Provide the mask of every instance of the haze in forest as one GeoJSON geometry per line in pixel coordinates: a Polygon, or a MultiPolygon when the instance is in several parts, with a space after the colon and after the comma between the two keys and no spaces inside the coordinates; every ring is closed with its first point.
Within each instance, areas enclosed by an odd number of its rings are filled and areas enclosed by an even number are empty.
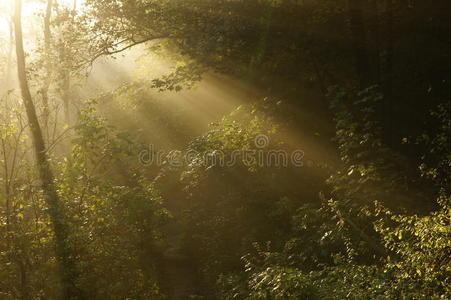
{"type": "Polygon", "coordinates": [[[367,299],[451,299],[450,185],[451,7],[450,0],[323,0],[114,0],[1,0],[0,5],[0,299],[168,299],[172,300],[367,299]]]}

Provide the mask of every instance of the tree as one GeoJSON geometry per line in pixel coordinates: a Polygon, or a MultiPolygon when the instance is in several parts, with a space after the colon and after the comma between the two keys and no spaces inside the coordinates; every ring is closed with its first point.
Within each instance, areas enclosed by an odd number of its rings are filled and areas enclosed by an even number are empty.
{"type": "Polygon", "coordinates": [[[35,157],[40,179],[42,184],[42,188],[46,198],[55,235],[56,251],[56,255],[60,265],[61,279],[63,287],[63,292],[65,299],[83,299],[82,292],[77,288],[76,284],[77,274],[75,262],[75,258],[71,254],[70,248],[71,248],[68,236],[68,229],[65,224],[63,212],[55,186],[53,173],[50,164],[47,151],[31,94],[28,84],[23,40],[21,16],[22,0],[16,0],[14,20],[16,46],[17,66],[19,81],[23,103],[25,107],[33,142],[35,157]]]}
{"type": "Polygon", "coordinates": [[[51,81],[52,71],[50,54],[51,42],[51,21],[53,4],[53,0],[48,0],[47,3],[45,15],[44,20],[44,57],[46,73],[41,91],[43,103],[43,118],[44,128],[47,128],[49,115],[49,98],[48,93],[51,81]]]}
{"type": "Polygon", "coordinates": [[[348,4],[349,14],[349,19],[351,34],[352,41],[354,50],[355,67],[360,84],[360,88],[366,88],[370,82],[370,65],[367,50],[366,33],[366,29],[364,17],[364,0],[349,0],[348,4]]]}

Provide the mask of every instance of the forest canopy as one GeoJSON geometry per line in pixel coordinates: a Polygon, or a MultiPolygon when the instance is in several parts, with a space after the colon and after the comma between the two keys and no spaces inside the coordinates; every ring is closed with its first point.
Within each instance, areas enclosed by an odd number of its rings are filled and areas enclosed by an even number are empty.
{"type": "Polygon", "coordinates": [[[0,299],[212,299],[265,299],[451,299],[451,201],[449,180],[451,173],[451,1],[443,0],[1,0],[0,11],[0,299]]]}

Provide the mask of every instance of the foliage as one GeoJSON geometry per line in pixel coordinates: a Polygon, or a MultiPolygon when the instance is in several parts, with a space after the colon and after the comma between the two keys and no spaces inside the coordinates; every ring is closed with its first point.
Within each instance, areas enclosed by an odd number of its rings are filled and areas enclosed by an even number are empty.
{"type": "MultiPolygon", "coordinates": [[[[267,247],[263,250],[257,243],[254,251],[242,257],[245,272],[238,276],[236,274],[220,277],[219,284],[223,287],[221,297],[225,299],[425,299],[445,299],[450,296],[449,283],[450,263],[449,259],[450,243],[450,207],[449,196],[442,191],[438,201],[440,208],[424,216],[394,213],[379,202],[371,210],[365,200],[370,199],[352,197],[352,202],[347,198],[360,193],[338,193],[336,188],[332,190],[335,200],[324,202],[320,207],[310,206],[301,207],[292,217],[292,231],[283,248],[277,250],[267,247]]],[[[355,163],[354,157],[361,163],[375,162],[364,154],[374,151],[374,136],[365,135],[365,131],[359,131],[359,124],[371,124],[371,115],[363,115],[367,122],[352,122],[352,112],[343,108],[337,112],[337,138],[346,164],[355,163]],[[373,146],[365,147],[366,142],[373,146]]],[[[329,184],[357,187],[365,192],[373,191],[365,187],[367,180],[356,181],[350,175],[341,175],[341,180],[329,180],[329,184]]],[[[384,176],[371,184],[379,185],[391,177],[384,176]]],[[[381,171],[375,164],[373,175],[381,171]]],[[[372,99],[363,97],[370,91],[366,91],[359,95],[364,99],[372,99]]],[[[371,112],[367,101],[363,107],[371,112]]],[[[373,192],[364,196],[378,195],[373,192]]],[[[369,132],[378,132],[370,128],[369,132]]],[[[386,167],[381,170],[387,172],[386,167]]]]}
{"type": "MultiPolygon", "coordinates": [[[[65,274],[74,273],[72,285],[86,299],[449,299],[451,262],[450,210],[450,114],[451,68],[449,0],[385,1],[303,0],[92,0],[70,3],[83,8],[76,10],[66,1],[24,0],[24,37],[26,49],[26,75],[31,94],[26,108],[20,105],[19,91],[27,84],[15,82],[14,35],[8,36],[8,20],[0,22],[0,299],[63,299],[66,286],[60,283],[65,274]],[[112,64],[110,58],[139,55],[137,70],[129,73],[112,64]],[[33,141],[27,134],[30,127],[42,129],[45,145],[33,155],[33,141]],[[164,160],[148,167],[141,159],[143,153],[160,155],[164,160]],[[36,157],[49,159],[48,177],[40,175],[36,157]],[[65,245],[64,252],[74,265],[59,264],[58,245],[65,245]],[[302,153],[302,163],[294,166],[289,156],[296,150],[302,153]],[[26,120],[24,113],[36,106],[38,120],[26,120]],[[57,194],[50,205],[45,196],[54,183],[57,194]],[[99,74],[112,79],[105,88],[97,81],[99,74]],[[195,98],[213,98],[207,107],[199,106],[195,98]],[[276,160],[258,160],[274,152],[276,160]],[[60,220],[52,223],[56,211],[60,220]]],[[[0,18],[9,14],[7,5],[0,5],[0,18]]]]}
{"type": "Polygon", "coordinates": [[[154,265],[147,256],[156,254],[164,241],[160,228],[167,222],[168,213],[162,206],[162,199],[157,190],[140,174],[138,168],[131,168],[124,172],[117,173],[117,177],[104,175],[121,168],[128,161],[133,161],[132,143],[126,135],[106,126],[105,121],[96,115],[91,104],[81,113],[73,142],[72,153],[61,166],[62,172],[58,185],[60,193],[71,213],[71,227],[78,230],[72,234],[73,243],[79,247],[79,258],[83,281],[79,285],[95,299],[109,298],[120,299],[124,297],[132,297],[138,299],[154,297],[159,294],[157,273],[154,265]]]}

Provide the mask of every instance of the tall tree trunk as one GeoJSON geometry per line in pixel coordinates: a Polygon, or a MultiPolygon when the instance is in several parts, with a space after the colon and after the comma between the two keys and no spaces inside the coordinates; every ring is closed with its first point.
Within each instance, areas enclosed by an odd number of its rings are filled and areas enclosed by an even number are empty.
{"type": "MultiPolygon", "coordinates": [[[[64,120],[66,125],[70,125],[71,120],[70,119],[70,108],[71,86],[71,74],[70,57],[67,50],[66,46],[60,37],[59,43],[58,50],[59,48],[58,54],[60,62],[60,70],[59,70],[61,78],[60,86],[63,105],[64,120]]],[[[72,17],[72,21],[74,21],[77,6],[77,2],[78,1],[74,0],[73,4],[72,17]]],[[[60,12],[57,5],[57,15],[60,12]]]]}
{"type": "Polygon", "coordinates": [[[24,259],[21,254],[17,259],[17,263],[19,267],[20,277],[21,295],[21,299],[26,300],[32,299],[29,289],[29,281],[24,259]]]}
{"type": "Polygon", "coordinates": [[[64,297],[66,299],[83,299],[82,293],[77,287],[75,283],[78,275],[74,258],[71,254],[70,244],[68,238],[68,229],[63,220],[64,220],[59,198],[55,187],[53,175],[48,158],[42,133],[28,84],[26,73],[25,56],[23,44],[21,17],[22,0],[16,0],[15,5],[15,13],[14,20],[17,62],[18,74],[22,97],[30,127],[39,175],[42,183],[42,188],[46,199],[55,236],[56,252],[56,256],[60,266],[61,275],[64,297]]]}
{"type": "Polygon", "coordinates": [[[3,156],[4,166],[3,164],[4,172],[3,178],[4,188],[4,193],[6,209],[6,230],[7,232],[6,237],[6,241],[8,250],[9,250],[12,230],[11,229],[11,218],[12,214],[11,209],[11,198],[10,187],[11,187],[9,179],[9,173],[7,152],[5,140],[1,139],[2,152],[3,156]]]}
{"type": "Polygon", "coordinates": [[[53,0],[48,0],[47,2],[46,11],[44,19],[44,57],[46,69],[46,76],[44,80],[43,86],[41,90],[42,95],[43,109],[43,126],[45,131],[48,127],[49,111],[49,104],[48,91],[50,86],[52,73],[52,68],[50,56],[51,38],[51,29],[50,27],[52,10],[53,4],[53,0]]]}
{"type": "Polygon", "coordinates": [[[394,11],[394,7],[393,0],[386,0],[386,11],[387,25],[386,48],[387,53],[386,56],[386,65],[385,88],[385,120],[386,136],[387,136],[389,145],[393,144],[392,138],[393,122],[393,79],[394,65],[393,67],[394,59],[393,60],[394,52],[394,11]]]}
{"type": "Polygon", "coordinates": [[[370,84],[371,72],[369,59],[367,51],[366,34],[364,18],[364,0],[348,0],[348,9],[350,28],[353,45],[354,56],[355,62],[355,67],[357,74],[359,80],[360,88],[365,88],[370,84]]]}
{"type": "Polygon", "coordinates": [[[263,7],[262,13],[262,17],[260,21],[260,28],[259,39],[258,43],[253,55],[252,55],[248,70],[249,81],[252,82],[256,80],[256,75],[266,54],[268,46],[268,40],[273,20],[273,9],[269,4],[263,7]]]}
{"type": "MultiPolygon", "coordinates": [[[[70,119],[70,93],[71,89],[70,72],[65,70],[63,70],[62,88],[62,92],[63,108],[66,125],[70,125],[71,120],[70,119]]],[[[64,54],[63,57],[65,56],[64,54]]]]}
{"type": "Polygon", "coordinates": [[[379,11],[378,0],[369,0],[369,14],[370,18],[369,23],[369,29],[372,36],[371,43],[373,67],[373,79],[374,83],[380,85],[381,62],[380,55],[380,24],[379,11]]]}

